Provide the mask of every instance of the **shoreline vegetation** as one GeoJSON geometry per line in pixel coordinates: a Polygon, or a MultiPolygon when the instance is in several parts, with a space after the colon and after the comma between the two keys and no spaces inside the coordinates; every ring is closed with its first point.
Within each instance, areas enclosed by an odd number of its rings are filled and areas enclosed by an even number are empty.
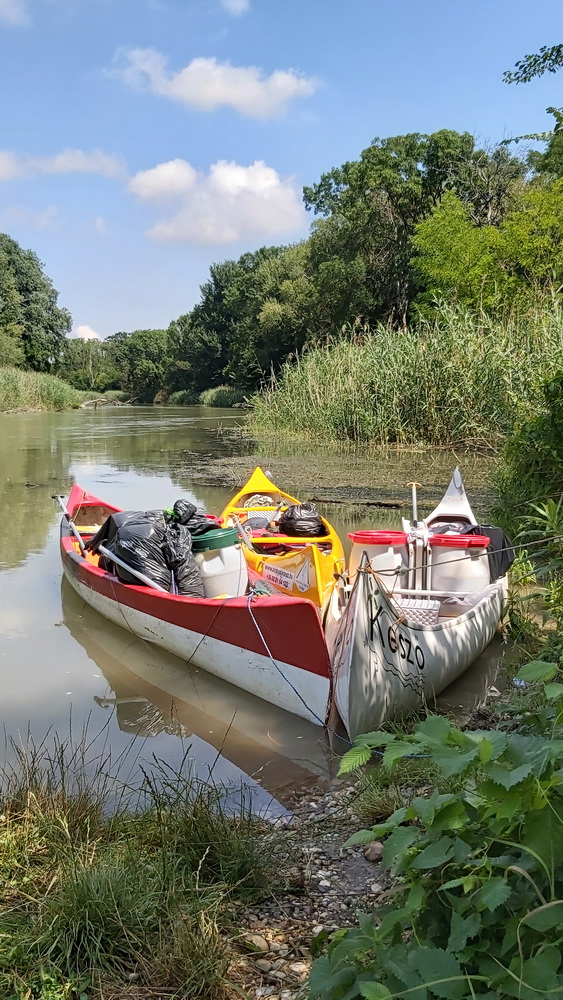
{"type": "Polygon", "coordinates": [[[237,913],[283,889],[291,874],[291,845],[275,826],[253,815],[242,789],[229,791],[192,777],[187,753],[177,773],[157,760],[141,769],[143,777],[136,791],[112,776],[112,761],[103,750],[92,760],[93,739],[85,734],[77,744],[55,740],[53,746],[11,745],[16,761],[0,772],[0,995],[7,1000],[76,1000],[115,1000],[124,996],[186,998],[235,996],[230,984],[237,955],[235,947],[251,949],[237,927],[237,913]]]}
{"type": "Polygon", "coordinates": [[[10,367],[0,368],[0,412],[61,411],[79,407],[85,397],[84,393],[74,388],[60,378],[45,373],[26,371],[10,367]]]}
{"type": "MultiPolygon", "coordinates": [[[[123,390],[107,390],[103,392],[92,390],[79,390],[57,376],[45,373],[29,371],[9,366],[0,367],[0,413],[16,413],[54,411],[61,411],[100,405],[134,405],[137,400],[127,398],[128,394],[123,390]]],[[[245,394],[229,386],[219,386],[203,392],[198,396],[186,391],[176,392],[166,399],[156,399],[154,405],[169,406],[193,406],[202,405],[219,408],[247,406],[245,394]]]]}
{"type": "Polygon", "coordinates": [[[335,343],[311,348],[294,361],[286,363],[272,385],[254,397],[250,423],[253,431],[290,435],[296,432],[313,439],[345,440],[382,445],[461,445],[480,448],[488,443],[494,445],[524,421],[542,410],[542,385],[556,374],[563,364],[563,307],[554,300],[548,307],[499,319],[443,304],[431,319],[421,319],[400,332],[385,326],[352,328],[335,343]]]}

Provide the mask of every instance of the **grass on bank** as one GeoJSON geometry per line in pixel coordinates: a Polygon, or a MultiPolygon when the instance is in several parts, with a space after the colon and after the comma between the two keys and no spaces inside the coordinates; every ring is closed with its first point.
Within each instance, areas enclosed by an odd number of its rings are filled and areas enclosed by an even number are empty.
{"type": "Polygon", "coordinates": [[[25,371],[14,368],[0,368],[0,412],[15,410],[19,411],[50,410],[61,411],[79,406],[86,395],[57,377],[42,373],[25,371]]]}
{"type": "Polygon", "coordinates": [[[521,316],[514,315],[502,321],[443,305],[432,321],[422,319],[403,332],[382,327],[352,329],[349,336],[326,346],[311,349],[295,362],[286,364],[274,385],[256,397],[251,422],[256,431],[299,433],[318,438],[389,444],[475,444],[496,440],[521,421],[533,415],[542,404],[541,385],[561,367],[563,356],[563,307],[555,300],[545,307],[521,316]]]}
{"type": "Polygon", "coordinates": [[[115,799],[115,785],[107,776],[107,760],[86,764],[87,747],[60,743],[50,753],[46,747],[19,749],[15,766],[0,775],[0,996],[5,1000],[117,1000],[135,981],[135,1000],[163,995],[170,998],[221,997],[226,993],[236,904],[241,901],[255,902],[274,891],[283,882],[285,852],[277,833],[267,833],[243,802],[235,818],[224,809],[221,790],[156,763],[133,802],[115,799]]]}
{"type": "Polygon", "coordinates": [[[200,404],[211,407],[226,408],[245,401],[245,396],[243,392],[231,386],[219,386],[205,390],[200,395],[189,390],[180,390],[171,394],[166,401],[166,405],[173,406],[192,406],[200,404]]]}
{"type": "Polygon", "coordinates": [[[199,400],[204,405],[212,407],[222,407],[226,408],[231,407],[236,404],[244,402],[245,398],[244,393],[235,387],[229,386],[219,386],[217,387],[208,389],[201,393],[199,400]]]}

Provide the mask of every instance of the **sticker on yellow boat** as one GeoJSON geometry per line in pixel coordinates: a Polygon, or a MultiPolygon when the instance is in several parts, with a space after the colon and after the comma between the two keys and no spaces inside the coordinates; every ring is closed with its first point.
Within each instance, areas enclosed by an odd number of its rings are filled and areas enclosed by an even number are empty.
{"type": "Polygon", "coordinates": [[[311,585],[310,578],[310,559],[307,558],[299,572],[295,574],[295,585],[301,593],[306,593],[309,589],[311,585]]]}
{"type": "Polygon", "coordinates": [[[264,562],[262,569],[262,574],[266,580],[276,586],[287,590],[292,591],[295,581],[295,574],[280,566],[271,564],[264,562]]]}
{"type": "Polygon", "coordinates": [[[308,557],[297,571],[293,571],[287,567],[272,563],[264,562],[262,568],[262,574],[266,580],[275,586],[291,592],[296,590],[302,594],[306,594],[311,588],[310,572],[311,562],[308,557]]]}

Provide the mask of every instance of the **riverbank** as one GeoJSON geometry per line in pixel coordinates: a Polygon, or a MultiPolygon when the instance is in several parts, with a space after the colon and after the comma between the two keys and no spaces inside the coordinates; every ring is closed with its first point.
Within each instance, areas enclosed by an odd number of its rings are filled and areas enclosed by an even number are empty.
{"type": "Polygon", "coordinates": [[[46,374],[7,367],[0,369],[0,412],[17,412],[62,411],[79,407],[84,399],[86,394],[75,389],[60,378],[46,374]]]}
{"type": "MultiPolygon", "coordinates": [[[[383,843],[345,845],[365,822],[378,823],[417,796],[455,791],[460,779],[440,776],[437,766],[425,758],[402,760],[399,770],[373,765],[366,773],[350,775],[294,793],[288,814],[266,822],[230,793],[231,808],[226,808],[222,788],[179,774],[157,761],[135,793],[111,781],[109,759],[88,762],[87,747],[66,744],[47,750],[20,750],[16,766],[1,776],[0,859],[0,994],[12,1000],[152,1000],[156,998],[232,1000],[243,995],[258,1000],[297,1000],[309,978],[315,957],[322,953],[335,932],[355,927],[360,913],[374,913],[388,902],[397,887],[382,863],[383,843]]],[[[469,730],[493,727],[529,704],[529,690],[511,689],[504,705],[495,699],[467,721],[469,730]]]]}
{"type": "Polygon", "coordinates": [[[346,440],[378,444],[486,447],[500,443],[515,426],[537,413],[544,404],[540,386],[560,369],[563,359],[563,317],[561,307],[556,303],[550,308],[500,320],[443,306],[434,321],[422,319],[402,332],[382,326],[375,328],[355,328],[334,343],[308,350],[296,362],[286,363],[273,385],[255,397],[249,425],[256,431],[292,436],[295,432],[317,440],[346,440]]]}
{"type": "Polygon", "coordinates": [[[17,750],[15,765],[0,774],[0,885],[0,994],[8,1000],[69,1000],[87,995],[88,1000],[152,1000],[157,997],[234,997],[243,988],[258,998],[285,989],[285,1000],[305,981],[311,964],[310,941],[316,934],[353,921],[357,910],[373,894],[374,866],[357,850],[341,852],[342,840],[355,828],[349,780],[329,791],[324,785],[295,795],[293,815],[269,822],[253,815],[246,798],[230,791],[228,808],[223,789],[190,777],[188,760],[185,773],[173,773],[157,760],[136,792],[111,780],[109,758],[88,761],[88,743],[78,745],[58,742],[51,751],[31,745],[17,750]]]}

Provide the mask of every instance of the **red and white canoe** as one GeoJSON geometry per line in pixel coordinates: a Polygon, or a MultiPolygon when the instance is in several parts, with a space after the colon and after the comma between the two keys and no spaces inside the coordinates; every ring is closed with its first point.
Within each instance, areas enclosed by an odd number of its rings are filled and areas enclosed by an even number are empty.
{"type": "MultiPolygon", "coordinates": [[[[197,666],[279,707],[316,723],[325,720],[330,690],[330,661],[317,609],[309,600],[281,595],[251,595],[229,598],[199,598],[174,595],[143,586],[122,583],[117,576],[99,568],[97,555],[88,552],[83,556],[65,516],[61,522],[61,554],[65,576],[76,592],[102,615],[136,635],[169,651],[197,666]]],[[[109,515],[120,510],[75,485],[70,494],[67,509],[79,532],[86,537],[94,533],[109,515]]]]}

